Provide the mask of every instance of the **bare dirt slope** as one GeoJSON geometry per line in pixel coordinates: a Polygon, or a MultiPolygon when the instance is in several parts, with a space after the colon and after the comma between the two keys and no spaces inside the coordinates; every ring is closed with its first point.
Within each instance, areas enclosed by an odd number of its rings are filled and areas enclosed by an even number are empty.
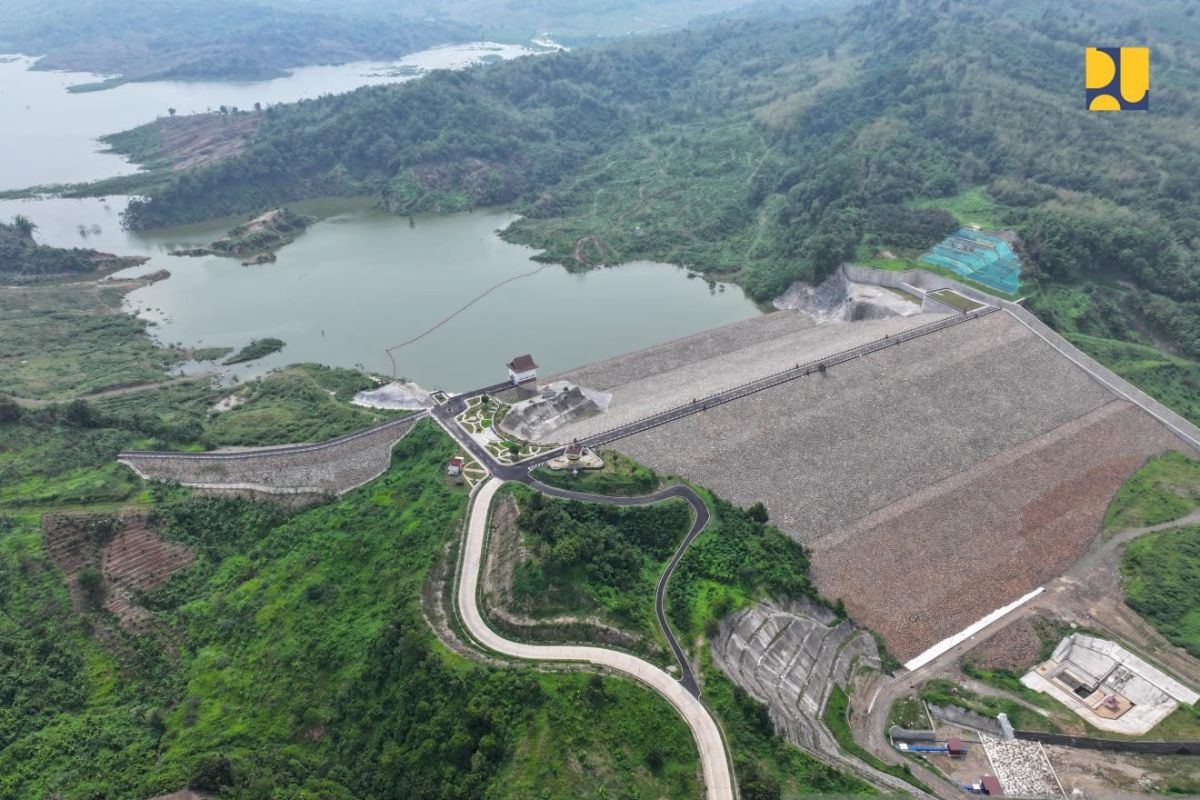
{"type": "Polygon", "coordinates": [[[163,541],[142,515],[129,513],[117,516],[77,514],[44,515],[43,528],[47,552],[66,575],[73,603],[79,608],[89,608],[92,603],[79,580],[84,570],[97,569],[102,577],[102,585],[96,595],[104,610],[114,615],[122,627],[132,632],[145,633],[152,627],[153,615],[133,600],[135,594],[159,588],[172,574],[192,563],[195,555],[180,544],[163,541]]]}

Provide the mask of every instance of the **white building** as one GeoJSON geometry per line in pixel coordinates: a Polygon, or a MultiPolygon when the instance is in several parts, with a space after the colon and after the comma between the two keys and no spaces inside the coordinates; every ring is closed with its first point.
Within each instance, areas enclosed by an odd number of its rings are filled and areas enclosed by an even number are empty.
{"type": "Polygon", "coordinates": [[[536,381],[537,373],[537,366],[530,354],[525,354],[514,358],[507,366],[509,377],[514,386],[534,381],[536,381]]]}

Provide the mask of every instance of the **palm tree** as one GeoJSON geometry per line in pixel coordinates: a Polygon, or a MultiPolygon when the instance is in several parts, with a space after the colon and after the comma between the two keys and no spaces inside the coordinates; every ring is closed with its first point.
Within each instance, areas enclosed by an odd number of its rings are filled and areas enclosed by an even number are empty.
{"type": "Polygon", "coordinates": [[[13,219],[13,225],[22,238],[31,239],[34,232],[37,226],[27,217],[23,215],[16,215],[13,219]]]}

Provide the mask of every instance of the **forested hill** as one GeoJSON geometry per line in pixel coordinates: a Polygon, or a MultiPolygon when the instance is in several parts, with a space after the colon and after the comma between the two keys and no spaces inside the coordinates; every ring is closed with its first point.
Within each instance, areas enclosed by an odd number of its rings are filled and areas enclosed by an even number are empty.
{"type": "Polygon", "coordinates": [[[782,14],[564,54],[526,59],[475,72],[450,74],[272,109],[245,154],[233,160],[182,176],[128,213],[132,226],[151,226],[247,212],[320,193],[376,193],[400,213],[515,202],[526,217],[508,236],[547,248],[548,257],[574,266],[652,257],[736,277],[755,297],[768,298],[797,278],[819,278],[847,257],[871,258],[884,249],[912,256],[955,224],[939,207],[972,221],[1018,228],[1044,313],[1063,328],[1089,335],[1164,343],[1185,355],[1200,356],[1200,170],[1197,84],[1200,30],[1188,0],[1161,0],[1147,12],[1133,2],[977,2],[877,0],[834,20],[811,21],[782,14]],[[1084,111],[1083,48],[1115,42],[1152,45],[1154,78],[1150,113],[1097,114],[1084,111]],[[1057,284],[1076,286],[1066,299],[1050,290],[1057,284]]]}
{"type": "Polygon", "coordinates": [[[352,13],[328,4],[307,3],[300,9],[267,0],[207,0],[202,4],[157,0],[126,2],[115,0],[0,0],[0,53],[17,52],[40,55],[39,69],[67,69],[121,75],[121,79],[89,85],[99,89],[121,80],[208,79],[263,79],[282,75],[287,68],[313,64],[389,58],[451,42],[469,41],[477,36],[477,27],[451,21],[411,17],[377,8],[356,8],[352,13]]]}

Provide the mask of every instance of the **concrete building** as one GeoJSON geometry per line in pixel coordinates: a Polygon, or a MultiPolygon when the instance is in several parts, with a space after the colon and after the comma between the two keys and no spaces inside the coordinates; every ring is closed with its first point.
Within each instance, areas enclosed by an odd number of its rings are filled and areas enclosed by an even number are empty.
{"type": "Polygon", "coordinates": [[[507,364],[508,375],[513,385],[516,386],[535,381],[537,376],[537,365],[530,354],[524,354],[515,358],[507,364]]]}
{"type": "Polygon", "coordinates": [[[1021,679],[1031,689],[1048,694],[1069,708],[1096,728],[1126,735],[1144,735],[1182,704],[1193,705],[1200,700],[1200,695],[1115,642],[1077,633],[1064,638],[1056,648],[1050,659],[1034,668],[1021,679]]]}

